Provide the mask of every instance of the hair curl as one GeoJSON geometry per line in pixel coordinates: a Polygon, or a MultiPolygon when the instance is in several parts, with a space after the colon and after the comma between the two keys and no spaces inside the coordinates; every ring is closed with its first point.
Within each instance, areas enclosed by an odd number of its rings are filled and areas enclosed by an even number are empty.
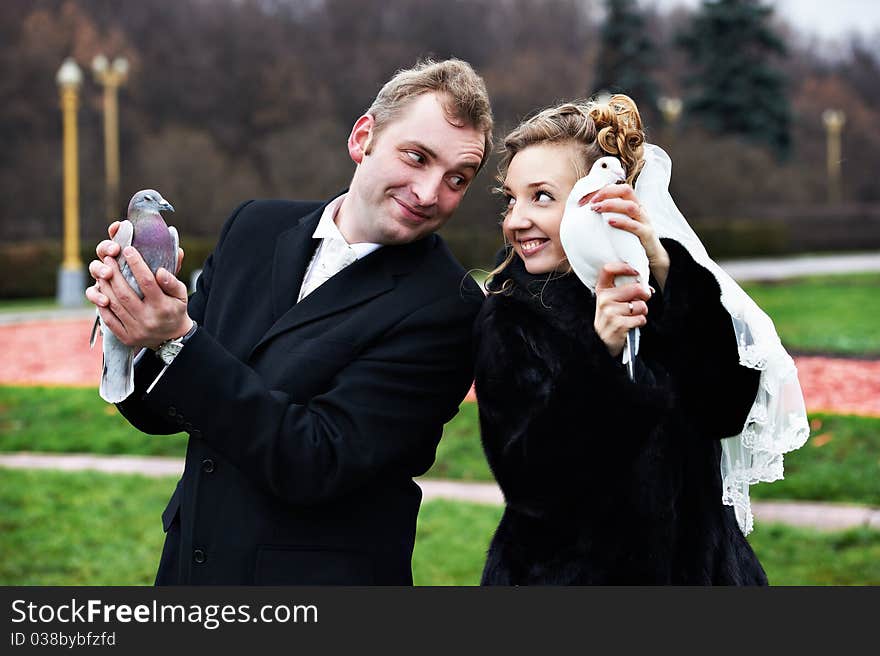
{"type": "MultiPolygon", "coordinates": [[[[577,178],[585,176],[595,161],[604,156],[611,155],[619,158],[627,175],[626,182],[633,186],[643,166],[645,136],[640,115],[636,104],[630,97],[623,94],[615,94],[606,101],[594,100],[568,102],[544,109],[524,121],[507,135],[503,142],[497,178],[499,185],[503,185],[511,162],[517,153],[530,146],[541,144],[572,144],[579,156],[575,162],[577,178]]],[[[514,258],[515,252],[511,249],[504,261],[488,274],[487,287],[491,293],[503,292],[507,287],[507,282],[498,290],[489,289],[492,277],[504,270],[514,258]]]]}

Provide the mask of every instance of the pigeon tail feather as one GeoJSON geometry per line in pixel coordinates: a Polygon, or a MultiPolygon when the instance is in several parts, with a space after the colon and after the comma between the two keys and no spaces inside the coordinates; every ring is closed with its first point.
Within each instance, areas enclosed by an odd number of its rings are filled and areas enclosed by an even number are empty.
{"type": "Polygon", "coordinates": [[[103,347],[104,357],[101,381],[99,391],[101,398],[110,403],[118,403],[129,397],[134,390],[134,349],[124,345],[109,331],[103,331],[103,347]]]}

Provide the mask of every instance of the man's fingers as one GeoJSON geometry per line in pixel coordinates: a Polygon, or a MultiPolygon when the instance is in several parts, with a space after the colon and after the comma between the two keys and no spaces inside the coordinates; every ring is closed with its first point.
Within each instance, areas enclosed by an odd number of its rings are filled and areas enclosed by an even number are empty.
{"type": "Polygon", "coordinates": [[[115,237],[115,235],[118,231],[121,224],[121,221],[113,221],[108,227],[108,233],[111,240],[115,237]]]}
{"type": "Polygon", "coordinates": [[[156,271],[156,279],[164,293],[168,295],[186,301],[188,296],[186,285],[181,281],[165,269],[161,267],[156,271]]]}
{"type": "Polygon", "coordinates": [[[101,293],[98,288],[97,284],[87,288],[85,293],[86,297],[90,302],[99,307],[106,307],[109,305],[109,301],[108,297],[101,293]]]}
{"type": "Polygon", "coordinates": [[[163,292],[158,286],[154,275],[140,254],[135,248],[128,246],[122,251],[131,272],[138,284],[145,299],[156,299],[163,292]]]}
{"type": "Polygon", "coordinates": [[[112,275],[113,272],[111,268],[105,264],[97,260],[94,260],[89,263],[88,270],[92,278],[96,280],[105,279],[109,279],[112,275]]]}
{"type": "Polygon", "coordinates": [[[98,309],[103,325],[121,340],[126,338],[127,332],[124,325],[114,313],[110,309],[103,307],[99,307],[98,309]]]}
{"type": "Polygon", "coordinates": [[[103,240],[96,246],[96,252],[98,259],[103,261],[104,258],[108,256],[115,258],[119,256],[120,250],[119,244],[111,240],[103,240]]]}
{"type": "Polygon", "coordinates": [[[97,283],[97,290],[108,298],[107,307],[115,313],[124,324],[132,321],[130,306],[141,301],[115,265],[115,261],[108,257],[105,263],[111,263],[115,271],[113,276],[108,280],[102,280],[97,283]]]}

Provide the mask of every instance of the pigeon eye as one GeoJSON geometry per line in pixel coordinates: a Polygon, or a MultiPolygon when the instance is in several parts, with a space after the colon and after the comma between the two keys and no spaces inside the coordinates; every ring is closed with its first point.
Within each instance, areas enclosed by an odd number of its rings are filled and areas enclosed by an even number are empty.
{"type": "Polygon", "coordinates": [[[144,195],[144,200],[147,201],[151,201],[153,200],[151,196],[147,195],[145,197],[144,195]]]}
{"type": "Polygon", "coordinates": [[[601,167],[603,168],[607,168],[608,167],[607,163],[602,163],[601,167]]]}

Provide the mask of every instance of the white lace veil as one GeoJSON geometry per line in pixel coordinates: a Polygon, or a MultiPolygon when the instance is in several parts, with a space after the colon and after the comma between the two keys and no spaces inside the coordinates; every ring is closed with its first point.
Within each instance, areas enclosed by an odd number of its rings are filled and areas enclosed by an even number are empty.
{"type": "Polygon", "coordinates": [[[782,345],[771,320],[726,272],[710,259],[703,245],[674,203],[669,191],[672,163],[667,153],[655,145],[645,144],[645,164],[636,182],[635,191],[659,237],[673,239],[686,248],[695,261],[710,271],[716,278],[721,289],[721,303],[731,316],[737,341],[741,365],[761,371],[759,388],[740,435],[722,440],[721,474],[723,503],[733,506],[740,527],[745,535],[752,531],[753,521],[748,486],[760,482],[771,482],[783,478],[783,454],[803,446],[810,434],[803,397],[794,363],[782,345]]]}

